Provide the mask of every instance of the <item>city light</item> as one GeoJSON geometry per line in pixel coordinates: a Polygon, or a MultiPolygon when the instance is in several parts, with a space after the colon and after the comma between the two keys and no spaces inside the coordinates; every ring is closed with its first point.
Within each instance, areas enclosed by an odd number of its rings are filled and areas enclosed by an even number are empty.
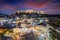
{"type": "MultiPolygon", "coordinates": [[[[60,33],[60,31],[59,31],[53,28],[53,26],[51,27],[52,23],[54,21],[50,22],[51,20],[50,18],[44,17],[42,15],[44,15],[45,16],[46,13],[44,11],[34,11],[34,10],[20,10],[17,12],[17,14],[14,14],[12,15],[12,18],[9,16],[9,18],[7,17],[7,19],[4,18],[2,18],[2,20],[0,19],[0,34],[3,35],[4,37],[8,37],[14,40],[19,40],[19,39],[36,39],[36,40],[47,40],[47,39],[54,39],[55,40],[55,37],[54,36],[55,36],[55,33],[53,33],[53,34],[51,33],[52,36],[50,36],[50,32],[48,32],[48,31],[51,31],[52,28],[54,31],[56,31],[60,33]],[[51,38],[52,36],[54,37],[54,38],[51,38]],[[3,25],[1,25],[2,23],[3,25]],[[49,34],[47,35],[47,33],[49,34]],[[41,14],[43,14],[41,15],[41,14]],[[38,18],[38,17],[40,17],[38,18]],[[49,24],[49,23],[51,23],[49,24]],[[47,30],[49,30],[47,31],[47,30]],[[23,14],[22,14],[23,13],[23,14]],[[38,17],[37,17],[38,16],[38,17]],[[51,24],[51,25],[50,25],[51,24]],[[47,32],[47,33],[46,33],[47,32]],[[53,36],[54,35],[54,36],[53,36]],[[48,36],[49,36],[49,37],[48,36]]],[[[53,18],[53,17],[52,18],[53,18]]],[[[54,22],[55,23],[55,22],[54,22]]],[[[56,23],[57,24],[57,23],[56,23]]],[[[55,26],[54,26],[55,27],[55,26]]]]}

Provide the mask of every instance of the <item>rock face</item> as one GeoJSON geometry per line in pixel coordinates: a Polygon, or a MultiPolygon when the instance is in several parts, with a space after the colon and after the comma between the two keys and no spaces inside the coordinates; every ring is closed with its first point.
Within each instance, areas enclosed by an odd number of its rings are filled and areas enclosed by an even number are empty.
{"type": "Polygon", "coordinates": [[[31,14],[32,13],[33,14],[37,13],[38,14],[45,14],[47,13],[43,11],[39,11],[29,10],[21,10],[17,11],[18,14],[23,13],[27,13],[31,14]]]}

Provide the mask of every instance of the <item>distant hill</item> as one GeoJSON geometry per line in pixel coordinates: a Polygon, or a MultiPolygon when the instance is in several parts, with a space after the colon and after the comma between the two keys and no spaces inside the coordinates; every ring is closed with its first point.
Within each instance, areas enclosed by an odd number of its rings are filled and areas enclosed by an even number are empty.
{"type": "Polygon", "coordinates": [[[0,13],[3,14],[11,15],[11,14],[15,12],[8,10],[0,10],[0,13]]]}
{"type": "Polygon", "coordinates": [[[7,14],[2,13],[0,13],[0,17],[3,17],[7,14]]]}
{"type": "Polygon", "coordinates": [[[9,10],[0,10],[0,17],[3,17],[8,16],[14,13],[15,12],[13,12],[9,10]]]}

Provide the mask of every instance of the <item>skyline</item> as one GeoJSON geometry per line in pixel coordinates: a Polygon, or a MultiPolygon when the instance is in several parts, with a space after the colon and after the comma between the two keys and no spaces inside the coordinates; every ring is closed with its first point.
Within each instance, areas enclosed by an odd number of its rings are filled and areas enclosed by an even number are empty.
{"type": "Polygon", "coordinates": [[[14,13],[19,10],[31,10],[40,11],[44,11],[48,13],[49,14],[60,14],[60,0],[0,0],[0,13],[9,14],[14,13]]]}

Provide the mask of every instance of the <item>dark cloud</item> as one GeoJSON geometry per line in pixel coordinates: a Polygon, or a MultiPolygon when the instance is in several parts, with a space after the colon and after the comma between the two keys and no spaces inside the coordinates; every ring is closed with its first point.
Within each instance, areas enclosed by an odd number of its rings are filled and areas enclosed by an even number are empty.
{"type": "Polygon", "coordinates": [[[52,0],[52,2],[60,2],[60,0],[52,0]]]}
{"type": "Polygon", "coordinates": [[[0,0],[0,5],[3,4],[3,5],[6,4],[13,5],[11,4],[16,4],[20,3],[20,4],[24,3],[24,0],[1,0],[3,1],[0,0]]]}

